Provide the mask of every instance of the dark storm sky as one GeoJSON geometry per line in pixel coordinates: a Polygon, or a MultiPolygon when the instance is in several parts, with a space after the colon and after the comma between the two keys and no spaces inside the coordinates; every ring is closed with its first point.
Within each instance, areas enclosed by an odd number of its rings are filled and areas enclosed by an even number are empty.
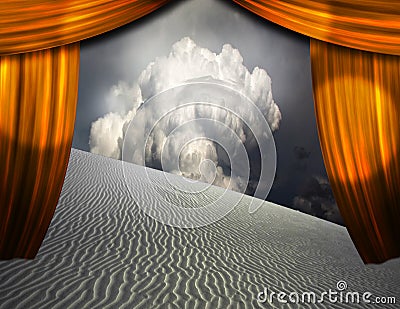
{"type": "Polygon", "coordinates": [[[279,130],[274,132],[278,160],[276,179],[267,200],[298,209],[307,208],[309,213],[336,221],[341,221],[322,210],[335,206],[330,188],[318,179],[326,179],[326,174],[321,154],[314,115],[308,38],[271,23],[247,11],[230,1],[212,0],[189,0],[174,2],[142,19],[104,35],[81,42],[81,56],[79,94],[73,148],[89,151],[89,134],[91,123],[108,112],[113,111],[113,107],[107,105],[105,97],[111,87],[121,80],[132,83],[146,66],[157,57],[168,54],[173,44],[188,35],[199,45],[219,54],[223,44],[228,43],[239,50],[244,60],[244,64],[250,72],[257,66],[266,70],[272,80],[272,94],[281,111],[282,117],[279,130]],[[301,203],[293,203],[296,196],[301,203]]]}

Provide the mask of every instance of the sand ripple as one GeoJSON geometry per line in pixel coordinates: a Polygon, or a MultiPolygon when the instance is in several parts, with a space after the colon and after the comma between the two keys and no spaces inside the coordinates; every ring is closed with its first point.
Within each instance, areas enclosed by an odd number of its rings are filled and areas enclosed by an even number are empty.
{"type": "MultiPolygon", "coordinates": [[[[146,197],[148,186],[156,187],[165,200],[186,207],[196,207],[218,199],[223,189],[212,187],[197,194],[185,194],[171,191],[161,177],[157,183],[146,182],[144,168],[132,165],[128,170],[127,179],[135,194],[129,194],[123,176],[121,162],[72,149],[70,162],[62,193],[53,219],[38,255],[34,260],[27,261],[16,259],[8,261],[0,261],[0,308],[255,308],[364,308],[365,304],[319,304],[283,305],[276,300],[271,304],[257,302],[256,295],[266,287],[275,292],[312,292],[319,293],[335,288],[338,280],[346,280],[349,290],[362,292],[368,291],[377,296],[397,296],[397,305],[370,305],[370,308],[398,308],[400,300],[400,261],[396,260],[380,265],[363,265],[345,229],[337,225],[266,202],[255,214],[249,214],[247,209],[252,197],[244,197],[235,209],[225,218],[211,225],[195,229],[175,228],[161,224],[143,213],[135,202],[146,197]]],[[[241,196],[233,191],[224,203],[236,203],[241,196]]],[[[161,200],[157,210],[163,212],[161,200]]]]}

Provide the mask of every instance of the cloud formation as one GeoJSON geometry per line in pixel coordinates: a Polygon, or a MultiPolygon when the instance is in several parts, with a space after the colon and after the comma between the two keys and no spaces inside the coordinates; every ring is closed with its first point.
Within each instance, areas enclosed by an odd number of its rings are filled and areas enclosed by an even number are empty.
{"type": "Polygon", "coordinates": [[[295,146],[293,150],[294,154],[296,158],[296,159],[300,160],[304,160],[309,158],[311,154],[311,152],[306,150],[304,147],[299,146],[295,146]]]}
{"type": "MultiPolygon", "coordinates": [[[[91,152],[114,158],[121,159],[122,143],[129,123],[135,116],[144,101],[163,91],[182,84],[186,81],[201,78],[207,77],[235,84],[235,90],[247,97],[257,106],[273,131],[278,129],[281,118],[281,113],[272,96],[271,87],[271,79],[265,70],[257,67],[250,73],[243,63],[243,59],[239,51],[228,44],[224,45],[219,55],[196,44],[191,38],[185,37],[173,45],[169,55],[157,58],[147,66],[132,85],[122,81],[112,87],[107,98],[108,103],[115,108],[115,111],[104,116],[92,123],[90,134],[90,148],[91,152]]],[[[231,182],[229,167],[229,160],[224,152],[216,143],[206,139],[199,139],[188,144],[183,149],[172,149],[186,138],[188,130],[184,131],[174,132],[169,149],[163,149],[167,139],[173,129],[181,125],[186,121],[201,118],[214,119],[227,125],[238,137],[248,151],[257,146],[252,138],[254,130],[262,130],[258,123],[249,123],[250,128],[237,117],[223,109],[201,105],[193,105],[188,109],[174,112],[158,126],[151,136],[145,150],[146,166],[157,168],[161,168],[161,156],[172,159],[163,162],[162,168],[167,171],[182,175],[189,178],[209,182],[224,187],[243,192],[243,186],[248,185],[239,176],[231,182]],[[179,158],[179,170],[167,167],[178,156],[179,158]],[[208,163],[200,166],[205,159],[208,163]]],[[[197,124],[190,127],[190,132],[195,131],[199,137],[206,132],[206,127],[197,124]]],[[[151,118],[151,110],[146,117],[151,118]]],[[[149,119],[144,119],[143,126],[149,119]]],[[[140,135],[140,128],[136,133],[140,135]]]]}
{"type": "Polygon", "coordinates": [[[328,179],[324,177],[314,177],[309,178],[305,183],[301,194],[293,199],[293,204],[294,208],[314,216],[334,222],[339,224],[344,225],[344,223],[337,205],[334,198],[328,179]]]}

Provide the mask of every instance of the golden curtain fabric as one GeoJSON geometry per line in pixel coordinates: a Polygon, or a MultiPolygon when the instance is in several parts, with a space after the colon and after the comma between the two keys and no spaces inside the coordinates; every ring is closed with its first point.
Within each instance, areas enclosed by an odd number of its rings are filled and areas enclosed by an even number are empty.
{"type": "Polygon", "coordinates": [[[275,23],[300,33],[320,40],[358,49],[382,53],[400,55],[400,1],[388,0],[333,0],[257,0],[233,0],[251,11],[275,23]]]}
{"type": "Polygon", "coordinates": [[[0,206],[0,258],[24,257],[32,258],[36,255],[54,212],[62,186],[69,157],[74,127],[79,71],[79,42],[66,46],[30,53],[0,57],[0,206]]]}
{"type": "Polygon", "coordinates": [[[382,262],[388,259],[400,256],[400,164],[399,160],[400,144],[400,60],[400,1],[382,0],[353,0],[312,0],[308,1],[296,0],[233,0],[247,9],[275,23],[316,39],[311,39],[311,56],[314,97],[317,121],[324,161],[337,202],[350,234],[364,262],[382,262]]]}
{"type": "Polygon", "coordinates": [[[38,251],[54,212],[62,186],[68,161],[72,141],[78,88],[79,66],[79,41],[121,26],[149,13],[169,1],[123,0],[116,1],[96,0],[62,0],[54,1],[32,0],[0,1],[0,259],[19,257],[33,258],[38,251]]]}
{"type": "Polygon", "coordinates": [[[366,52],[338,46],[311,39],[311,58],[315,106],[321,146],[326,167],[335,197],[350,234],[364,262],[382,262],[388,259],[400,256],[400,57],[366,52]]]}
{"type": "Polygon", "coordinates": [[[168,0],[120,0],[116,1],[104,0],[59,0],[53,1],[33,0],[0,1],[0,56],[8,54],[27,52],[58,46],[75,42],[109,31],[144,16],[168,2],[168,0]]]}

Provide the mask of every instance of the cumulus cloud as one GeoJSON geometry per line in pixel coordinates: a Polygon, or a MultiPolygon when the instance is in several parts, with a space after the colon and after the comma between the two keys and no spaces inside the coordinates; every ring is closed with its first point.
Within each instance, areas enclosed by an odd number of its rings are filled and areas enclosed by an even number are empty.
{"type": "Polygon", "coordinates": [[[301,194],[297,196],[293,199],[293,204],[294,208],[314,216],[343,225],[344,223],[337,205],[334,198],[328,179],[324,177],[318,177],[314,176],[309,178],[305,183],[304,187],[301,194]]]}
{"type": "MultiPolygon", "coordinates": [[[[228,44],[224,45],[220,53],[215,53],[199,46],[187,36],[173,45],[169,55],[157,58],[146,67],[133,84],[121,82],[111,88],[107,100],[115,110],[92,123],[90,134],[90,148],[91,152],[114,158],[121,159],[122,143],[129,123],[137,114],[144,101],[165,90],[180,85],[186,81],[206,77],[233,83],[236,90],[253,101],[261,112],[268,123],[272,131],[277,130],[281,119],[281,113],[272,96],[270,78],[265,70],[257,67],[251,72],[244,66],[242,57],[239,51],[228,44]]],[[[217,144],[210,140],[202,139],[191,142],[182,149],[164,149],[167,138],[172,138],[176,141],[169,143],[170,148],[184,140],[187,132],[174,132],[173,137],[168,137],[173,129],[189,119],[204,118],[222,121],[234,131],[246,148],[255,147],[250,130],[239,118],[228,113],[225,109],[193,105],[189,110],[173,112],[152,134],[145,148],[145,160],[146,166],[161,168],[161,155],[164,150],[166,158],[179,156],[179,169],[169,168],[168,163],[163,161],[162,169],[194,179],[208,182],[242,192],[247,183],[240,176],[232,181],[226,155],[217,144]],[[200,168],[200,163],[205,160],[209,162],[200,168]]],[[[191,126],[190,131],[197,131],[198,135],[206,132],[205,126],[191,126]]],[[[256,123],[250,123],[251,130],[261,130],[261,126],[256,123]]],[[[146,115],[152,118],[151,111],[146,115]]],[[[142,133],[138,127],[138,136],[142,133]]],[[[241,112],[246,113],[246,109],[241,112]]]]}

